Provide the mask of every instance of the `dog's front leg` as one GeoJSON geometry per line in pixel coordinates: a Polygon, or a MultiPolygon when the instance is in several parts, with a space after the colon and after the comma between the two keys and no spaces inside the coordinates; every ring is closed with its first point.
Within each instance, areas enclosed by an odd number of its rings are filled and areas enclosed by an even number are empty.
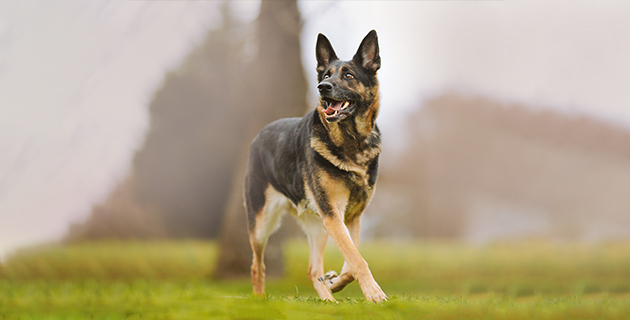
{"type": "MultiPolygon", "coordinates": [[[[320,278],[323,283],[325,283],[329,290],[334,293],[342,290],[350,283],[354,280],[353,272],[348,262],[345,260],[340,274],[338,275],[332,271],[320,278]]],[[[355,216],[353,220],[346,222],[346,225],[350,234],[352,240],[356,247],[359,243],[360,233],[360,221],[359,216],[355,216]]]]}
{"type": "Polygon", "coordinates": [[[350,234],[342,218],[337,211],[332,214],[324,213],[322,217],[324,227],[328,232],[335,243],[337,245],[350,269],[352,270],[353,276],[359,284],[364,295],[368,301],[380,302],[387,299],[385,294],[375,280],[372,275],[367,263],[360,254],[357,248],[351,239],[350,234]]]}
{"type": "Polygon", "coordinates": [[[339,249],[358,283],[364,295],[368,301],[379,302],[388,298],[374,279],[370,271],[367,263],[360,254],[356,246],[351,237],[350,232],[344,222],[344,215],[350,196],[350,192],[344,182],[324,171],[319,171],[309,182],[307,193],[308,197],[313,200],[322,219],[323,226],[339,249]]]}

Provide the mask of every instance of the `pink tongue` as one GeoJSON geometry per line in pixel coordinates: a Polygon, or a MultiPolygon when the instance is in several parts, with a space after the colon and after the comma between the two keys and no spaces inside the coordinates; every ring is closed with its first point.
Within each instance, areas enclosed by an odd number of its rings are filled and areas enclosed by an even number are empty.
{"type": "Polygon", "coordinates": [[[339,111],[341,108],[343,104],[343,102],[335,102],[331,104],[324,112],[329,115],[334,114],[335,111],[339,111]]]}

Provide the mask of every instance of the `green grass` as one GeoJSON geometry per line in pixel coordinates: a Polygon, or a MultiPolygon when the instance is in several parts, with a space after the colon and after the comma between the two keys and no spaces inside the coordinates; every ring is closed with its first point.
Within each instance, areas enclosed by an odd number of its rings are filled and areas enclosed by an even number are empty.
{"type": "MultiPolygon", "coordinates": [[[[360,248],[377,280],[390,298],[388,302],[378,305],[367,303],[355,282],[335,296],[340,303],[323,302],[318,299],[307,276],[308,248],[302,240],[286,246],[286,276],[281,279],[268,279],[266,298],[252,297],[249,280],[219,281],[211,278],[217,255],[217,247],[213,242],[179,241],[175,242],[108,242],[41,248],[24,251],[12,257],[0,270],[0,319],[433,319],[630,319],[630,244],[579,245],[575,244],[556,245],[542,242],[474,247],[455,243],[381,242],[366,244],[360,248]]],[[[339,270],[343,261],[333,244],[326,251],[326,268],[339,270]]]]}

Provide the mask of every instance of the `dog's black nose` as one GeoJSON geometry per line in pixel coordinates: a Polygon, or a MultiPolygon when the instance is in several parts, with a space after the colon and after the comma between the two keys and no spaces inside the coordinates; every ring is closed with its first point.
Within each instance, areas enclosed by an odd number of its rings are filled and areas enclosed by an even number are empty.
{"type": "Polygon", "coordinates": [[[333,85],[331,83],[327,82],[321,82],[317,87],[319,92],[321,93],[325,92],[329,92],[333,89],[333,85]]]}

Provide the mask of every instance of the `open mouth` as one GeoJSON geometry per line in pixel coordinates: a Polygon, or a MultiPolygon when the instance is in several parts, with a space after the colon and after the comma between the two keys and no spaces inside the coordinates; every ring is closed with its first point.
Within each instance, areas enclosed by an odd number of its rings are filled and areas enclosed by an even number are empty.
{"type": "Polygon", "coordinates": [[[345,110],[351,105],[351,101],[338,101],[330,99],[325,99],[324,102],[325,102],[324,107],[327,107],[324,111],[327,120],[339,120],[344,113],[345,110]]]}

